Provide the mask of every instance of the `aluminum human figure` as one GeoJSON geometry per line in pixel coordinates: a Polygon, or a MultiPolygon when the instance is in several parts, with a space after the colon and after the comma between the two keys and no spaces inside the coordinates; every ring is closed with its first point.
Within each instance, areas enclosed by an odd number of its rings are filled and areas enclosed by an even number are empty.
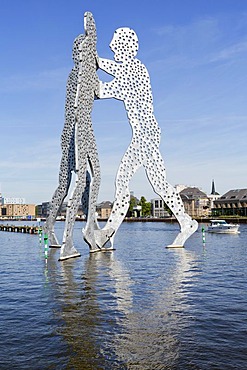
{"type": "Polygon", "coordinates": [[[90,185],[87,223],[84,232],[84,238],[90,247],[90,251],[95,251],[99,249],[95,243],[94,234],[94,228],[96,227],[95,218],[96,202],[100,183],[99,164],[98,156],[94,134],[92,124],[91,114],[95,97],[98,93],[99,83],[98,77],[96,71],[96,32],[95,22],[91,13],[87,12],[84,17],[85,36],[79,46],[79,71],[76,96],[74,105],[75,113],[75,165],[76,179],[74,189],[68,203],[65,226],[62,245],[61,249],[60,260],[77,256],[78,253],[73,244],[73,228],[79,205],[84,191],[86,187],[86,177],[87,167],[89,166],[92,177],[90,185]]]}
{"type": "Polygon", "coordinates": [[[48,233],[49,242],[51,247],[60,247],[60,245],[54,231],[54,227],[57,216],[63,202],[68,193],[71,182],[72,174],[73,170],[75,173],[75,137],[74,139],[75,131],[75,103],[79,71],[79,46],[84,38],[84,35],[80,35],[74,40],[72,57],[75,64],[70,73],[67,82],[66,90],[65,113],[65,121],[63,131],[61,137],[61,146],[62,152],[59,175],[59,183],[57,188],[55,191],[51,201],[49,215],[43,228],[45,233],[48,233]]]}
{"type": "Polygon", "coordinates": [[[101,232],[113,228],[115,232],[110,239],[112,248],[116,232],[124,219],[128,210],[130,198],[129,182],[136,171],[143,165],[147,176],[154,190],[165,202],[178,220],[181,230],[171,246],[183,246],[188,237],[196,231],[198,226],[197,222],[185,213],[183,203],[180,196],[173,186],[168,183],[166,179],[166,172],[164,162],[159,150],[160,138],[160,129],[154,115],[153,108],[153,99],[150,82],[149,74],[146,68],[136,57],[138,49],[138,39],[136,34],[131,28],[120,28],[115,31],[110,47],[114,54],[115,61],[101,58],[98,61],[99,68],[103,70],[115,78],[111,81],[100,84],[99,98],[115,98],[123,101],[132,130],[133,134],[131,142],[121,161],[117,174],[115,186],[116,185],[115,198],[111,214],[104,228],[95,232],[97,244],[102,247],[109,239],[101,232]]]}
{"type": "Polygon", "coordinates": [[[84,16],[84,21],[85,35],[80,35],[74,40],[73,58],[75,65],[68,77],[65,112],[65,123],[61,139],[62,155],[59,177],[59,185],[53,196],[51,204],[51,210],[45,226],[48,230],[49,239],[51,244],[58,244],[54,231],[55,220],[60,207],[64,199],[67,195],[71,181],[72,171],[74,171],[76,175],[75,185],[69,200],[67,209],[65,227],[60,256],[60,260],[78,256],[80,255],[73,244],[73,229],[76,216],[80,202],[82,202],[84,212],[86,213],[87,221],[84,231],[84,238],[89,245],[91,251],[100,249],[95,245],[94,232],[94,228],[98,228],[95,218],[95,211],[100,182],[100,169],[97,150],[92,126],[91,113],[95,96],[98,95],[99,82],[96,70],[96,31],[94,19],[90,12],[86,12],[84,16]]]}

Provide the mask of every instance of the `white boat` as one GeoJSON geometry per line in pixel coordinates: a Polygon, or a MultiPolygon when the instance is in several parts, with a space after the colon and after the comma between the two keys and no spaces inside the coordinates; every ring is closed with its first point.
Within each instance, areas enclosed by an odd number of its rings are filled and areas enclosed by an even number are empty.
{"type": "Polygon", "coordinates": [[[239,233],[238,228],[239,230],[239,226],[238,224],[234,224],[228,223],[224,220],[210,220],[211,224],[212,225],[208,226],[208,230],[206,231],[213,233],[225,233],[234,234],[239,233]]]}

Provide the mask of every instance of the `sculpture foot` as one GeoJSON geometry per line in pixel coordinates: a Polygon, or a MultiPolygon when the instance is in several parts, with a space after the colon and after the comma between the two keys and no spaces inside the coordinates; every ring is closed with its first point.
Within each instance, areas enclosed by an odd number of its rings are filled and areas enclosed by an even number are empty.
{"type": "Polygon", "coordinates": [[[90,248],[90,253],[96,253],[101,251],[101,248],[90,248]]]}
{"type": "Polygon", "coordinates": [[[198,224],[196,220],[192,220],[190,217],[187,222],[182,225],[181,231],[177,236],[174,241],[169,247],[177,248],[180,247],[180,248],[184,246],[185,241],[197,230],[198,226],[198,224]]]}
{"type": "Polygon", "coordinates": [[[80,257],[82,255],[80,253],[77,253],[73,254],[62,257],[59,258],[59,261],[62,261],[72,258],[80,257]]]}
{"type": "MultiPolygon", "coordinates": [[[[107,242],[112,240],[110,240],[110,239],[114,233],[116,231],[112,228],[107,228],[109,229],[105,229],[95,230],[94,233],[95,239],[97,246],[98,246],[102,249],[107,242]]],[[[104,248],[107,249],[111,249],[109,248],[104,248]]],[[[113,249],[113,244],[112,247],[113,249]]]]}
{"type": "Polygon", "coordinates": [[[66,242],[63,242],[61,249],[61,251],[59,261],[65,260],[71,258],[80,257],[81,255],[76,249],[73,245],[71,240],[67,240],[66,242]]]}
{"type": "Polygon", "coordinates": [[[184,246],[182,245],[171,244],[167,246],[165,247],[167,248],[184,248],[184,246]]]}
{"type": "Polygon", "coordinates": [[[89,246],[90,249],[90,253],[92,250],[92,252],[100,250],[99,248],[96,244],[94,234],[94,229],[92,232],[92,229],[88,228],[82,230],[83,234],[83,237],[86,242],[89,246]]]}
{"type": "Polygon", "coordinates": [[[103,252],[110,252],[115,250],[116,249],[112,247],[106,248],[102,247],[104,248],[90,249],[90,253],[103,252]]]}
{"type": "Polygon", "coordinates": [[[111,247],[105,247],[101,248],[101,251],[104,252],[110,252],[116,250],[116,247],[115,249],[112,245],[111,247]]]}
{"type": "Polygon", "coordinates": [[[59,243],[54,231],[48,231],[48,237],[49,243],[49,247],[58,248],[62,247],[61,246],[59,243]]]}
{"type": "Polygon", "coordinates": [[[103,234],[101,229],[98,229],[100,230],[94,229],[93,231],[88,229],[84,229],[83,231],[83,235],[84,239],[89,246],[90,250],[90,253],[93,253],[107,250],[114,249],[112,248],[106,248],[100,247],[102,246],[97,244],[99,243],[95,241],[96,237],[95,233],[101,234],[100,243],[104,243],[103,245],[107,244],[107,242],[111,239],[109,239],[111,235],[112,235],[114,231],[109,234],[109,232],[105,230],[103,230],[103,234]],[[106,240],[102,240],[102,234],[105,239],[106,240]]]}

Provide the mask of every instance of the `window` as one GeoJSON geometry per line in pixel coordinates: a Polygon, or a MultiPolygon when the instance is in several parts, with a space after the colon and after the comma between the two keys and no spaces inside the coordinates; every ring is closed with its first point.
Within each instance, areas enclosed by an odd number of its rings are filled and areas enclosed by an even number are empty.
{"type": "Polygon", "coordinates": [[[2,216],[6,216],[7,214],[7,208],[3,208],[1,209],[2,213],[1,211],[2,215],[2,216]]]}

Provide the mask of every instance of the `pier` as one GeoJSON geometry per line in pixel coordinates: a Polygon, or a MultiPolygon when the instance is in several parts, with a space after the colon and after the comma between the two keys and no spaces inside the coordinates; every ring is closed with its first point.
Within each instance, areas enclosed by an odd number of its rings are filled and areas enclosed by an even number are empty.
{"type": "Polygon", "coordinates": [[[38,226],[34,226],[20,225],[16,225],[0,224],[0,231],[13,232],[25,233],[32,234],[38,234],[39,228],[38,226]]]}

